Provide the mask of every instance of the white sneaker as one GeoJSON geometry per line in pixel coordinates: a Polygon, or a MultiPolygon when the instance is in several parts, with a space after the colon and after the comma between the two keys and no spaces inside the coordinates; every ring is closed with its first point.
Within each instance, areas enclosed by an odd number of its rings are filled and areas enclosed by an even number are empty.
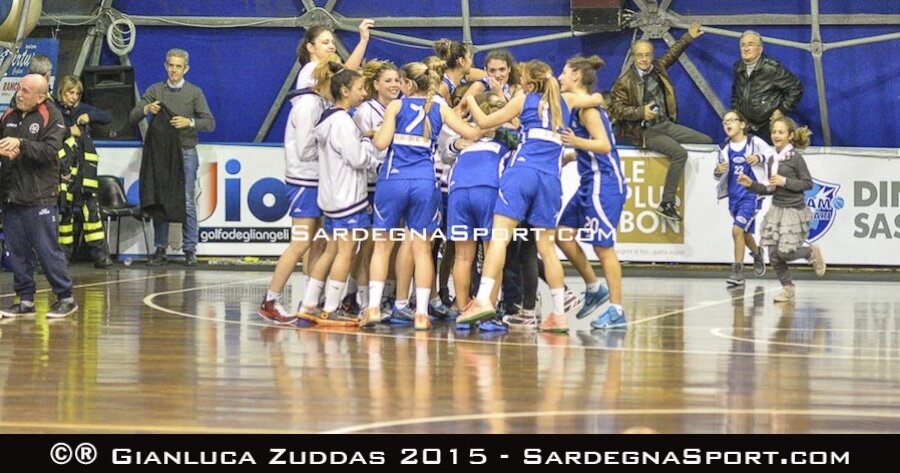
{"type": "Polygon", "coordinates": [[[783,286],[782,291],[777,294],[774,298],[774,302],[790,302],[794,301],[795,297],[795,286],[793,285],[783,286]]]}
{"type": "Polygon", "coordinates": [[[810,264],[813,266],[815,273],[819,278],[825,275],[827,267],[820,248],[819,245],[813,244],[810,245],[811,255],[809,259],[810,264]]]}
{"type": "Polygon", "coordinates": [[[511,330],[535,330],[538,325],[538,319],[535,312],[536,311],[524,310],[517,315],[505,316],[501,320],[508,325],[511,330]]]}
{"type": "Polygon", "coordinates": [[[580,311],[584,304],[583,300],[573,291],[567,288],[564,294],[564,309],[566,317],[573,316],[580,311]]]}

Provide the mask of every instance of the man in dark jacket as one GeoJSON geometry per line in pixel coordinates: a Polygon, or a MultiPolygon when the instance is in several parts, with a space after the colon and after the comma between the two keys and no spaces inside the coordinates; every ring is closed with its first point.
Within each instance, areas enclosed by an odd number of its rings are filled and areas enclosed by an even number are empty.
{"type": "Polygon", "coordinates": [[[58,216],[57,203],[59,179],[58,155],[67,132],[62,117],[56,108],[47,104],[48,83],[41,75],[29,74],[21,80],[14,102],[0,120],[0,201],[4,206],[4,228],[14,274],[14,288],[20,302],[0,311],[0,318],[35,315],[34,299],[36,287],[33,277],[33,259],[36,255],[52,288],[58,299],[46,315],[51,318],[66,317],[78,309],[72,294],[73,285],[68,273],[65,257],[58,243],[58,216]]]}
{"type": "Polygon", "coordinates": [[[709,136],[676,123],[677,115],[677,105],[674,89],[666,69],[675,62],[691,42],[702,34],[699,23],[690,25],[688,32],[659,59],[654,59],[654,45],[646,40],[636,41],[632,47],[634,65],[622,74],[613,87],[611,112],[617,123],[617,134],[641,149],[648,149],[662,153],[671,159],[660,204],[656,211],[664,217],[673,220],[682,220],[676,206],[676,194],[688,155],[681,143],[695,143],[708,144],[712,142],[709,136]]]}
{"type": "Polygon", "coordinates": [[[787,114],[794,110],[801,99],[803,88],[798,78],[777,61],[763,54],[763,45],[761,37],[758,33],[748,30],[741,35],[740,42],[741,59],[733,65],[733,80],[731,98],[731,108],[739,111],[747,120],[747,132],[754,134],[771,143],[770,130],[770,122],[787,114]]]}
{"type": "MultiPolygon", "coordinates": [[[[203,92],[199,87],[186,81],[184,77],[190,69],[188,52],[181,49],[172,49],[167,52],[165,65],[168,80],[151,85],[130,113],[131,122],[136,122],[148,115],[157,115],[164,104],[174,115],[169,120],[169,124],[176,129],[182,152],[184,184],[185,216],[183,228],[185,263],[189,266],[197,265],[196,248],[199,241],[199,232],[196,209],[195,190],[199,161],[196,147],[198,143],[198,131],[212,132],[215,128],[215,120],[210,110],[203,92]]],[[[153,218],[156,252],[150,257],[149,265],[160,265],[167,261],[166,250],[168,243],[168,223],[171,219],[153,218]]],[[[142,206],[147,204],[142,199],[142,206]]]]}

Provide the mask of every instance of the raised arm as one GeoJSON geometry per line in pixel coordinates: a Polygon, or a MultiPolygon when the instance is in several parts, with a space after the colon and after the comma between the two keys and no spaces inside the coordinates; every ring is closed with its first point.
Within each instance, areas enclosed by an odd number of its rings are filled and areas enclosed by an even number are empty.
{"type": "Polygon", "coordinates": [[[360,40],[346,61],[345,65],[348,69],[359,70],[364,59],[365,53],[370,36],[370,28],[374,27],[374,20],[368,19],[364,19],[359,26],[360,40]]]}

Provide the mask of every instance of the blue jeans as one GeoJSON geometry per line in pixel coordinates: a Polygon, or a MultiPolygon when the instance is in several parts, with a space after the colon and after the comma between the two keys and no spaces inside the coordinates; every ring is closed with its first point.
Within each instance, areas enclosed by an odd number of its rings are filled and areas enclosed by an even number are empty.
{"type": "Polygon", "coordinates": [[[35,255],[41,265],[53,291],[59,299],[72,296],[73,283],[69,276],[65,255],[58,242],[58,210],[56,206],[23,206],[15,204],[7,204],[4,217],[4,227],[7,245],[14,274],[14,288],[21,301],[34,301],[36,286],[33,275],[34,271],[35,255]]]}
{"type": "MultiPolygon", "coordinates": [[[[183,148],[183,166],[185,178],[185,193],[186,223],[182,226],[183,232],[183,252],[195,252],[199,239],[199,234],[196,205],[195,190],[199,165],[199,160],[196,148],[183,148]]],[[[164,221],[154,219],[153,222],[155,235],[154,240],[155,247],[165,249],[168,245],[169,223],[164,221]]]]}

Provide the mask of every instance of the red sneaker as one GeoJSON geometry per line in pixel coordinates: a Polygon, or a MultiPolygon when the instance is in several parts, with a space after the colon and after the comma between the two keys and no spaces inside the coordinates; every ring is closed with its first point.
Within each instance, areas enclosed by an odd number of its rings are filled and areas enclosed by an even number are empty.
{"type": "Polygon", "coordinates": [[[282,305],[280,300],[266,300],[257,308],[257,314],[261,317],[276,324],[283,325],[288,325],[292,324],[296,321],[297,317],[286,311],[282,305]]]}

